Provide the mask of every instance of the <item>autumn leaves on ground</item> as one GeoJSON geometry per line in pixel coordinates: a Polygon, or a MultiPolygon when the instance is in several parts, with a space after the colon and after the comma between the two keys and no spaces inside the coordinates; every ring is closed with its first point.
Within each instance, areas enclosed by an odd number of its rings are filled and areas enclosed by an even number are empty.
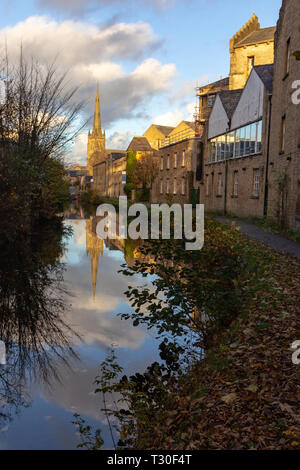
{"type": "MultiPolygon", "coordinates": [[[[300,266],[299,261],[277,253],[241,234],[234,226],[228,227],[210,217],[205,220],[205,245],[201,251],[187,252],[182,242],[159,241],[140,248],[141,255],[134,267],[124,266],[123,274],[130,276],[137,272],[143,274],[156,274],[152,288],[134,288],[129,286],[126,294],[134,310],[131,314],[122,314],[123,321],[132,321],[134,326],[144,324],[161,338],[160,353],[162,364],[154,363],[143,373],[129,377],[123,376],[114,355],[101,365],[96,392],[101,392],[105,398],[107,418],[117,431],[120,439],[116,449],[141,449],[195,450],[208,449],[297,449],[300,445],[300,416],[299,412],[300,366],[293,364],[291,344],[300,339],[300,266]]],[[[91,438],[90,430],[79,424],[85,448],[99,448],[96,438],[91,438]]]]}
{"type": "Polygon", "coordinates": [[[299,262],[269,249],[250,240],[237,232],[234,227],[230,229],[232,241],[239,246],[241,258],[247,252],[250,265],[235,283],[235,288],[243,293],[243,301],[238,315],[224,332],[220,331],[214,337],[214,343],[208,350],[205,358],[194,365],[183,379],[177,382],[162,410],[154,416],[148,433],[144,427],[137,444],[140,448],[189,449],[297,449],[300,445],[300,414],[299,410],[300,390],[300,367],[292,363],[291,343],[300,338],[300,267],[299,262]]]}

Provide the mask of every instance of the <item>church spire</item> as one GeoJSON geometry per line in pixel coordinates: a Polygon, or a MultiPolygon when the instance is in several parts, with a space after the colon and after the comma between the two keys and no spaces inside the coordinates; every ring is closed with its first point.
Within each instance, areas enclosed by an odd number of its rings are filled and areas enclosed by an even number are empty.
{"type": "Polygon", "coordinates": [[[97,85],[97,90],[95,107],[94,120],[93,131],[93,135],[101,136],[102,135],[101,122],[100,108],[99,89],[99,85],[97,85]]]}

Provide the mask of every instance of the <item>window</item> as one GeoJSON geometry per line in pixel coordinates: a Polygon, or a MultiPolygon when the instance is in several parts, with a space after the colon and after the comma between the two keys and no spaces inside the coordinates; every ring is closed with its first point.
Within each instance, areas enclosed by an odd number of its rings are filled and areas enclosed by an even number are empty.
{"type": "Polygon", "coordinates": [[[290,37],[287,42],[286,48],[286,52],[285,67],[285,74],[286,76],[289,72],[290,56],[290,37]]]}
{"type": "Polygon", "coordinates": [[[215,95],[213,94],[214,95],[209,95],[207,99],[207,106],[210,107],[208,108],[213,107],[215,100],[215,95]]]}
{"type": "Polygon", "coordinates": [[[215,162],[216,156],[216,139],[212,139],[211,141],[210,139],[210,149],[209,162],[215,162]]]}
{"type": "Polygon", "coordinates": [[[237,131],[236,129],[235,136],[235,153],[234,155],[236,158],[240,156],[240,129],[238,129],[237,131]]]}
{"type": "Polygon", "coordinates": [[[232,132],[228,134],[227,133],[226,146],[226,153],[225,158],[233,158],[234,154],[234,148],[235,134],[236,133],[232,132]]]}
{"type": "Polygon", "coordinates": [[[184,194],[185,196],[186,188],[186,183],[185,178],[182,178],[181,191],[183,196],[184,194]]]}
{"type": "Polygon", "coordinates": [[[222,196],[223,188],[223,177],[222,173],[219,173],[218,178],[218,196],[222,196]]]}
{"type": "Polygon", "coordinates": [[[238,171],[236,171],[234,172],[233,185],[233,196],[237,197],[238,195],[238,171]]]}
{"type": "Polygon", "coordinates": [[[256,148],[257,129],[257,124],[255,123],[250,125],[250,143],[249,141],[250,153],[249,151],[250,155],[251,155],[255,154],[256,148]]]}
{"type": "Polygon", "coordinates": [[[163,194],[163,180],[161,180],[160,183],[160,194],[163,194]]]}
{"type": "Polygon", "coordinates": [[[250,154],[250,126],[246,126],[245,129],[245,156],[251,155],[250,154]]]}
{"type": "Polygon", "coordinates": [[[185,150],[183,150],[182,155],[182,167],[184,167],[186,162],[185,159],[185,150]]]}
{"type": "Polygon", "coordinates": [[[221,161],[225,159],[238,158],[261,153],[262,143],[262,120],[242,127],[234,131],[229,132],[225,135],[219,136],[209,141],[209,162],[212,163],[217,161],[221,161]]]}
{"type": "Polygon", "coordinates": [[[175,177],[173,184],[173,193],[174,195],[177,194],[177,181],[175,177]]]}
{"type": "Polygon", "coordinates": [[[250,56],[249,58],[248,56],[248,75],[250,74],[252,69],[254,66],[255,60],[254,56],[250,56]]]}
{"type": "Polygon", "coordinates": [[[167,184],[166,193],[169,194],[170,192],[170,180],[168,178],[167,182],[167,184]]]}
{"type": "Polygon", "coordinates": [[[280,152],[282,152],[283,154],[285,147],[285,141],[286,123],[286,119],[285,114],[282,118],[281,126],[280,143],[280,152]]]}
{"type": "Polygon", "coordinates": [[[259,169],[254,169],[253,172],[253,196],[258,197],[259,197],[260,183],[259,173],[259,169]]]}
{"type": "Polygon", "coordinates": [[[161,160],[161,164],[160,169],[163,170],[164,168],[164,158],[162,155],[161,160]]]}
{"type": "Polygon", "coordinates": [[[167,169],[170,169],[170,155],[167,155],[167,169]]]}
{"type": "Polygon", "coordinates": [[[240,129],[240,151],[239,156],[242,157],[245,155],[245,127],[244,127],[240,129]]]}
{"type": "Polygon", "coordinates": [[[209,175],[207,175],[206,178],[206,196],[210,195],[209,194],[209,175]]]}
{"type": "Polygon", "coordinates": [[[174,153],[174,168],[177,168],[177,153],[174,153]]]}
{"type": "Polygon", "coordinates": [[[256,143],[257,141],[256,153],[260,153],[262,148],[262,121],[259,121],[257,124],[257,132],[256,143]]]}

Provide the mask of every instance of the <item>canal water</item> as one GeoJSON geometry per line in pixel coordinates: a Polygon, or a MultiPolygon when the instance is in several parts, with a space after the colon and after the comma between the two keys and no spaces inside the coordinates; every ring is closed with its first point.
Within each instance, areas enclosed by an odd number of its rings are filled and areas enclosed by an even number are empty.
{"type": "Polygon", "coordinates": [[[64,248],[56,250],[55,244],[60,245],[59,235],[55,231],[39,237],[39,256],[35,252],[36,244],[12,248],[13,252],[1,256],[0,278],[1,304],[8,313],[1,315],[0,339],[7,343],[6,365],[0,365],[0,449],[75,449],[81,440],[73,423],[75,413],[79,413],[92,427],[101,428],[106,448],[113,448],[106,419],[101,409],[101,396],[94,394],[94,379],[100,373],[99,365],[106,357],[109,350],[113,344],[119,362],[127,375],[145,371],[147,366],[159,359],[155,334],[142,327],[133,327],[131,322],[120,319],[117,314],[132,311],[124,294],[128,286],[151,284],[151,278],[141,278],[137,275],[129,278],[118,272],[122,264],[134,262],[135,254],[132,248],[128,249],[121,240],[104,242],[98,239],[95,233],[95,220],[78,208],[68,211],[63,225],[72,227],[72,233],[64,236],[64,248]]]}

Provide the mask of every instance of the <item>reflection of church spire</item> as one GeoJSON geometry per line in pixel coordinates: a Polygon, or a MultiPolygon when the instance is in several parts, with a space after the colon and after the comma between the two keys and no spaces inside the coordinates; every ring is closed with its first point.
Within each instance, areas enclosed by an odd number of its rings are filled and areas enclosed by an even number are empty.
{"type": "Polygon", "coordinates": [[[103,254],[103,240],[99,239],[94,231],[93,233],[92,227],[93,219],[87,219],[86,222],[86,251],[87,255],[90,255],[91,261],[91,273],[92,277],[93,295],[95,298],[97,280],[98,270],[99,256],[103,254]]]}

